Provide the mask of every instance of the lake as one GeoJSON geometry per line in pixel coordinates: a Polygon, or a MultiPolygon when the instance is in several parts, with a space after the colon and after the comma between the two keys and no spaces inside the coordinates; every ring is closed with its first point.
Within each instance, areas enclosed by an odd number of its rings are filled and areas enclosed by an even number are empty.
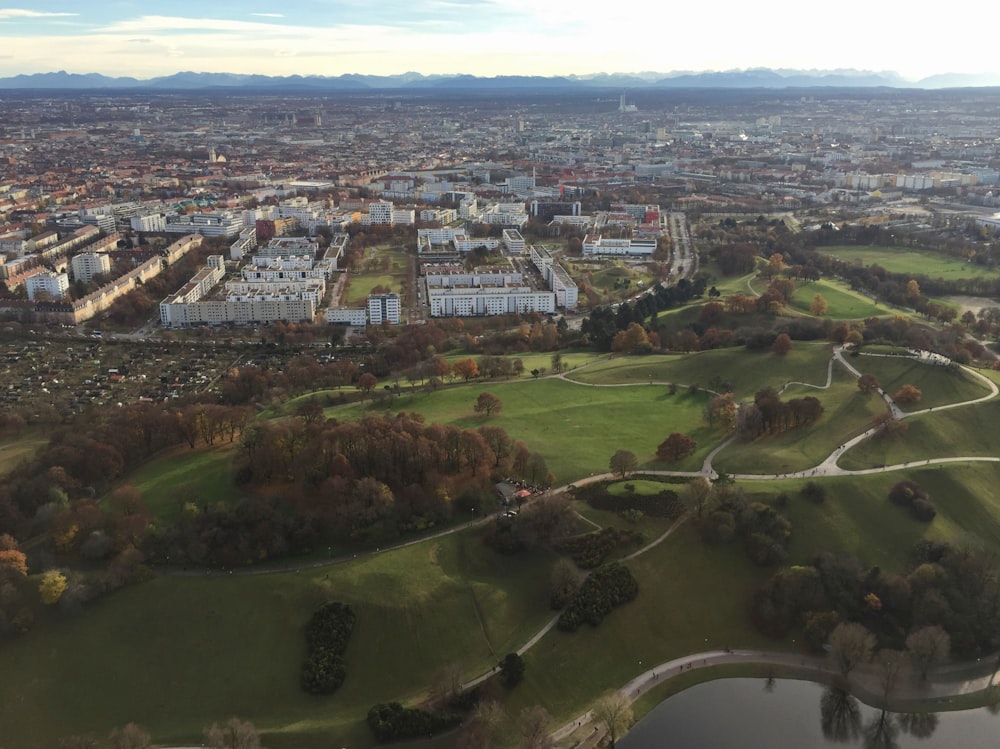
{"type": "Polygon", "coordinates": [[[745,749],[855,747],[881,747],[885,749],[975,749],[1000,746],[1000,717],[983,708],[971,710],[917,715],[886,713],[863,704],[847,694],[813,682],[777,679],[768,684],[767,680],[742,678],[718,680],[697,685],[666,700],[634,726],[618,744],[619,749],[661,749],[668,746],[683,749],[724,749],[731,746],[745,749]]]}

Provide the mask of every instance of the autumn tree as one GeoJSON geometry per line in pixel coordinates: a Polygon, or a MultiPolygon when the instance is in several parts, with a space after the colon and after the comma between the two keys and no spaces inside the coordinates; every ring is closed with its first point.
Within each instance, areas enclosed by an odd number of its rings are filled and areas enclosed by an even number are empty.
{"type": "Polygon", "coordinates": [[[866,373],[860,376],[857,381],[857,387],[862,393],[867,394],[875,392],[880,388],[880,384],[875,375],[866,373]]]}
{"type": "Polygon", "coordinates": [[[460,377],[467,382],[471,379],[479,376],[479,369],[476,360],[471,357],[455,361],[452,367],[453,372],[456,377],[460,377]]]}
{"type": "Polygon", "coordinates": [[[358,382],[358,387],[364,394],[369,395],[377,384],[377,379],[373,374],[366,372],[359,377],[358,382]]]}
{"type": "Polygon", "coordinates": [[[57,603],[68,586],[67,578],[63,574],[56,570],[49,570],[43,574],[39,584],[39,590],[42,602],[48,605],[57,603]]]}
{"type": "Polygon", "coordinates": [[[711,398],[706,407],[705,415],[710,427],[718,427],[729,433],[736,427],[738,407],[731,393],[722,393],[711,398]]]}
{"type": "Polygon", "coordinates": [[[812,300],[810,307],[810,314],[818,317],[826,315],[828,308],[828,303],[822,295],[817,293],[812,300]]]}
{"type": "Polygon", "coordinates": [[[677,462],[693,454],[697,448],[697,443],[690,437],[682,433],[674,432],[669,435],[657,448],[657,459],[667,462],[677,462]]]}
{"type": "Polygon", "coordinates": [[[846,622],[838,625],[830,635],[829,642],[831,655],[842,674],[846,676],[858,665],[871,660],[875,645],[875,636],[864,626],[855,622],[846,622]]]}
{"type": "Polygon", "coordinates": [[[906,422],[900,420],[890,411],[886,411],[877,415],[872,421],[873,427],[879,430],[881,435],[886,438],[890,438],[901,437],[908,430],[909,426],[906,422]]]}
{"type": "Polygon", "coordinates": [[[481,700],[472,712],[458,739],[458,749],[491,749],[498,740],[507,720],[506,714],[498,702],[489,700],[481,700]]]}
{"type": "Polygon", "coordinates": [[[926,626],[915,630],[906,638],[906,645],[907,651],[911,660],[918,669],[922,679],[926,679],[928,671],[931,666],[945,661],[949,657],[951,646],[950,636],[941,626],[926,626]]]}
{"type": "Polygon", "coordinates": [[[628,325],[627,329],[616,334],[613,339],[611,345],[612,351],[629,354],[638,352],[649,346],[649,338],[644,328],[638,322],[633,322],[628,325]]]}
{"type": "Polygon", "coordinates": [[[907,383],[894,393],[893,398],[897,403],[906,404],[914,404],[920,401],[922,397],[922,393],[919,388],[911,384],[907,383]]]}
{"type": "Polygon", "coordinates": [[[249,721],[245,721],[235,717],[231,717],[222,724],[214,723],[204,731],[205,744],[213,749],[262,749],[259,733],[255,726],[249,721]]]}
{"type": "Polygon", "coordinates": [[[780,356],[784,356],[792,350],[792,341],[787,333],[780,333],[775,339],[770,348],[771,353],[780,356]]]}
{"type": "Polygon", "coordinates": [[[485,414],[488,418],[502,410],[502,402],[500,398],[488,392],[480,393],[473,408],[475,412],[485,414]]]}
{"type": "Polygon", "coordinates": [[[638,460],[635,454],[628,450],[618,449],[612,456],[609,463],[609,466],[612,472],[617,474],[623,479],[630,473],[634,472],[638,467],[638,460]]]}
{"type": "Polygon", "coordinates": [[[609,746],[614,749],[618,737],[628,729],[634,721],[634,717],[629,698],[618,690],[601,698],[594,706],[593,713],[596,720],[604,728],[609,740],[609,746]]]}

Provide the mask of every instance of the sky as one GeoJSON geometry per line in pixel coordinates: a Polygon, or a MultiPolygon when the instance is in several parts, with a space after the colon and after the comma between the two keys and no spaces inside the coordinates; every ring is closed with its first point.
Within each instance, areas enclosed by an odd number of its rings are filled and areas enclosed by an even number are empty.
{"type": "Polygon", "coordinates": [[[964,13],[929,13],[895,3],[847,0],[826,4],[779,0],[758,4],[728,0],[674,3],[667,0],[327,0],[139,0],[22,0],[22,7],[0,7],[0,76],[59,71],[151,78],[181,71],[286,75],[395,74],[552,75],[723,70],[758,68],[892,70],[911,81],[937,73],[990,73],[1000,71],[1000,64],[987,41],[974,42],[964,13]]]}

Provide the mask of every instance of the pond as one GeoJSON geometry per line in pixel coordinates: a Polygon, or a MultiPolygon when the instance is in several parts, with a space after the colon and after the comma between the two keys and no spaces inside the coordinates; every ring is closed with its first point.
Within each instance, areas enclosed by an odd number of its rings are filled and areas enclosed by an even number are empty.
{"type": "Polygon", "coordinates": [[[669,746],[691,749],[771,749],[775,747],[878,747],[884,749],[956,749],[975,749],[1000,746],[1000,717],[984,708],[955,712],[912,714],[886,712],[867,706],[840,690],[806,681],[740,678],[716,680],[695,686],[664,701],[632,728],[618,744],[619,749],[658,749],[669,746]]]}

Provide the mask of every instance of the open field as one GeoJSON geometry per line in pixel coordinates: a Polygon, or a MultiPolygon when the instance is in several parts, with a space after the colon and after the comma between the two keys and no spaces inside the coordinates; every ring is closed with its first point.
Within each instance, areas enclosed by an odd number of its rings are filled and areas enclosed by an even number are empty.
{"type": "Polygon", "coordinates": [[[606,471],[610,457],[619,448],[630,450],[636,454],[642,467],[664,468],[655,459],[656,446],[672,431],[685,432],[699,444],[698,452],[686,461],[699,465],[718,438],[707,426],[702,415],[707,396],[681,390],[671,396],[663,386],[589,387],[555,378],[514,382],[489,382],[404,394],[384,406],[357,404],[327,410],[327,415],[342,420],[357,418],[367,411],[416,412],[423,414],[428,422],[455,425],[462,428],[475,428],[488,424],[502,427],[513,437],[524,441],[530,449],[543,455],[558,484],[568,483],[588,475],[606,471]],[[485,390],[495,395],[503,402],[502,412],[488,419],[472,410],[476,397],[485,390]]]}
{"type": "Polygon", "coordinates": [[[816,294],[820,294],[827,302],[829,308],[823,317],[840,320],[851,319],[861,319],[886,314],[886,307],[879,307],[867,296],[851,289],[844,283],[831,279],[821,279],[817,281],[795,281],[795,289],[790,305],[793,309],[809,314],[811,305],[816,294]]]}
{"type": "Polygon", "coordinates": [[[175,448],[146,462],[128,477],[127,481],[141,492],[146,503],[155,516],[167,519],[178,517],[186,503],[191,502],[197,506],[234,503],[242,496],[234,481],[233,461],[239,448],[237,444],[226,443],[207,448],[200,446],[194,450],[184,447],[175,448]]]}
{"type": "Polygon", "coordinates": [[[895,437],[885,438],[876,437],[854,448],[841,457],[839,464],[843,469],[856,470],[941,457],[986,456],[1000,456],[1000,432],[995,428],[1000,414],[1000,401],[994,400],[979,405],[919,415],[905,420],[906,430],[895,437]]]}
{"type": "Polygon", "coordinates": [[[264,744],[272,749],[339,746],[370,746],[373,742],[363,720],[369,707],[378,701],[419,699],[438,666],[459,661],[468,677],[484,672],[548,621],[548,569],[553,557],[546,552],[500,557],[482,544],[477,533],[462,533],[333,568],[288,574],[202,578],[163,577],[130,587],[94,605],[79,619],[58,618],[0,649],[0,671],[31,676],[9,680],[0,700],[0,717],[5,745],[28,749],[54,746],[56,736],[87,732],[103,735],[112,727],[133,719],[152,733],[159,744],[199,744],[202,727],[233,714],[251,718],[264,733],[264,744]],[[347,651],[348,675],[344,686],[332,697],[311,697],[298,688],[299,667],[305,651],[303,626],[316,606],[330,599],[351,603],[359,619],[347,651]]]}
{"type": "Polygon", "coordinates": [[[782,396],[783,400],[811,396],[819,398],[824,407],[824,413],[818,421],[810,425],[793,429],[781,435],[763,438],[750,442],[735,441],[724,448],[716,457],[713,464],[716,469],[730,473],[784,473],[806,469],[818,464],[846,440],[859,434],[869,427],[873,418],[885,409],[883,402],[875,396],[866,397],[858,391],[855,378],[840,367],[834,367],[833,386],[826,391],[796,386],[789,387],[782,396]]]}
{"type": "Polygon", "coordinates": [[[375,287],[383,287],[402,295],[401,287],[407,280],[409,260],[405,249],[380,246],[367,251],[366,257],[358,262],[356,270],[350,271],[350,286],[346,299],[341,302],[344,306],[358,306],[364,303],[367,297],[375,287]]]}
{"type": "Polygon", "coordinates": [[[922,391],[921,400],[914,404],[899,404],[906,411],[915,411],[975,399],[986,395],[990,392],[983,383],[960,368],[923,363],[904,353],[897,356],[867,356],[863,352],[857,356],[847,356],[847,360],[862,373],[873,374],[878,380],[883,389],[892,394],[905,384],[912,384],[922,391]]]}
{"type": "Polygon", "coordinates": [[[37,432],[27,430],[14,437],[3,440],[0,444],[0,476],[6,475],[15,468],[23,461],[30,459],[50,441],[37,432]]]}
{"type": "Polygon", "coordinates": [[[970,278],[1000,278],[1000,271],[939,254],[899,248],[843,246],[817,248],[822,254],[831,255],[850,263],[865,266],[878,265],[893,273],[921,275],[933,278],[951,279],[970,278]]]}
{"type": "Polygon", "coordinates": [[[711,387],[712,380],[717,377],[729,384],[736,398],[749,398],[759,389],[768,386],[778,389],[787,381],[800,381],[823,385],[826,381],[831,348],[828,343],[795,342],[793,350],[783,357],[775,356],[767,352],[748,352],[742,348],[718,349],[682,355],[669,355],[611,358],[604,362],[598,362],[567,376],[575,381],[597,384],[641,383],[648,382],[660,383],[697,384],[701,387],[711,387]]]}

